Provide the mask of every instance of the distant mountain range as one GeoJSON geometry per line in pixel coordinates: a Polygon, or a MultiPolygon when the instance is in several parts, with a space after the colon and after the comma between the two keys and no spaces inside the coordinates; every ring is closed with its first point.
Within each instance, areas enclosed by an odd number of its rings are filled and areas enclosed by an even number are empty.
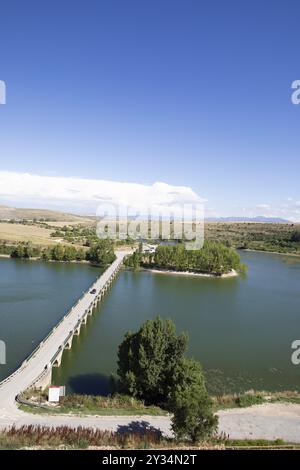
{"type": "MultiPolygon", "coordinates": [[[[75,214],[71,214],[66,212],[42,209],[18,208],[2,205],[0,205],[0,220],[7,220],[11,219],[18,220],[22,219],[27,220],[31,220],[35,219],[39,220],[43,219],[49,221],[57,221],[76,222],[80,223],[85,222],[94,222],[96,218],[95,216],[91,216],[75,214]]],[[[205,218],[205,222],[230,222],[277,223],[292,223],[288,220],[277,217],[269,217],[261,216],[253,217],[234,216],[230,217],[220,217],[216,218],[212,217],[205,218]]]]}
{"type": "Polygon", "coordinates": [[[231,217],[209,218],[205,218],[205,221],[210,222],[242,222],[271,223],[292,223],[292,222],[286,219],[281,218],[277,217],[267,217],[263,216],[249,217],[242,217],[235,216],[231,217]]]}

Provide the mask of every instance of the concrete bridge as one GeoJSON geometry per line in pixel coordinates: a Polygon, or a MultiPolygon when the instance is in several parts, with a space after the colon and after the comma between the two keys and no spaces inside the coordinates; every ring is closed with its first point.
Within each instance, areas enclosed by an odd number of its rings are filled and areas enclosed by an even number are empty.
{"type": "Polygon", "coordinates": [[[0,383],[0,417],[8,413],[10,414],[17,410],[15,402],[15,397],[21,392],[29,387],[34,387],[43,389],[51,384],[52,368],[60,366],[64,349],[70,349],[74,335],[79,335],[81,326],[87,322],[89,315],[92,315],[95,308],[111,285],[119,270],[125,257],[132,252],[126,251],[116,252],[116,259],[107,269],[83,295],[47,336],[15,372],[0,383]],[[90,293],[95,288],[95,294],[90,293]]]}

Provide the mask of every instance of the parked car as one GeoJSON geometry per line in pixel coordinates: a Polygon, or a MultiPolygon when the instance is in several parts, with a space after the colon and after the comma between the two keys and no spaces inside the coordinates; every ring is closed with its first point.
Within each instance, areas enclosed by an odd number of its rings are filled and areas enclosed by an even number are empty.
{"type": "Polygon", "coordinates": [[[90,292],[90,294],[96,294],[97,290],[96,292],[96,289],[92,289],[90,292]]]}

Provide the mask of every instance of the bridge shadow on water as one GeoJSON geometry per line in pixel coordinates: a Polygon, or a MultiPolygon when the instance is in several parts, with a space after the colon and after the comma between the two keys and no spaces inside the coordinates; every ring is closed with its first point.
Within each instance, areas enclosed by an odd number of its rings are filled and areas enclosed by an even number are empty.
{"type": "Polygon", "coordinates": [[[69,378],[68,382],[68,386],[74,394],[78,394],[97,395],[107,396],[114,391],[113,381],[111,376],[106,375],[98,373],[92,374],[85,374],[74,376],[69,378]]]}

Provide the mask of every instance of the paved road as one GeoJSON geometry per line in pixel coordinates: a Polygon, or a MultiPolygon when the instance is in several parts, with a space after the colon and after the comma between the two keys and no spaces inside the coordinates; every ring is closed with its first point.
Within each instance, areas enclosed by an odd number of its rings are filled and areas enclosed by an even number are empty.
{"type": "MultiPolygon", "coordinates": [[[[300,405],[286,404],[271,404],[261,405],[240,409],[233,409],[219,412],[219,432],[223,432],[233,439],[267,439],[269,440],[282,439],[287,442],[300,443],[300,405]]],[[[165,436],[172,436],[171,427],[171,420],[169,416],[126,416],[88,416],[82,417],[78,416],[52,415],[54,416],[37,415],[26,413],[16,410],[14,415],[8,416],[0,416],[0,429],[6,428],[14,424],[18,426],[26,425],[30,424],[56,427],[64,425],[72,427],[76,427],[80,426],[100,429],[105,430],[118,431],[133,429],[137,430],[151,427],[162,431],[165,436]]]]}
{"type": "Polygon", "coordinates": [[[111,276],[120,265],[129,251],[116,252],[116,259],[109,267],[95,282],[86,293],[72,309],[65,319],[54,329],[52,333],[29,360],[22,365],[8,380],[0,383],[0,419],[13,419],[19,415],[15,401],[15,396],[28,387],[43,371],[45,366],[49,364],[53,356],[57,351],[60,345],[62,345],[70,333],[76,326],[79,320],[85,313],[96,296],[105,285],[111,276]],[[95,287],[97,294],[90,294],[89,291],[95,287]]]}

